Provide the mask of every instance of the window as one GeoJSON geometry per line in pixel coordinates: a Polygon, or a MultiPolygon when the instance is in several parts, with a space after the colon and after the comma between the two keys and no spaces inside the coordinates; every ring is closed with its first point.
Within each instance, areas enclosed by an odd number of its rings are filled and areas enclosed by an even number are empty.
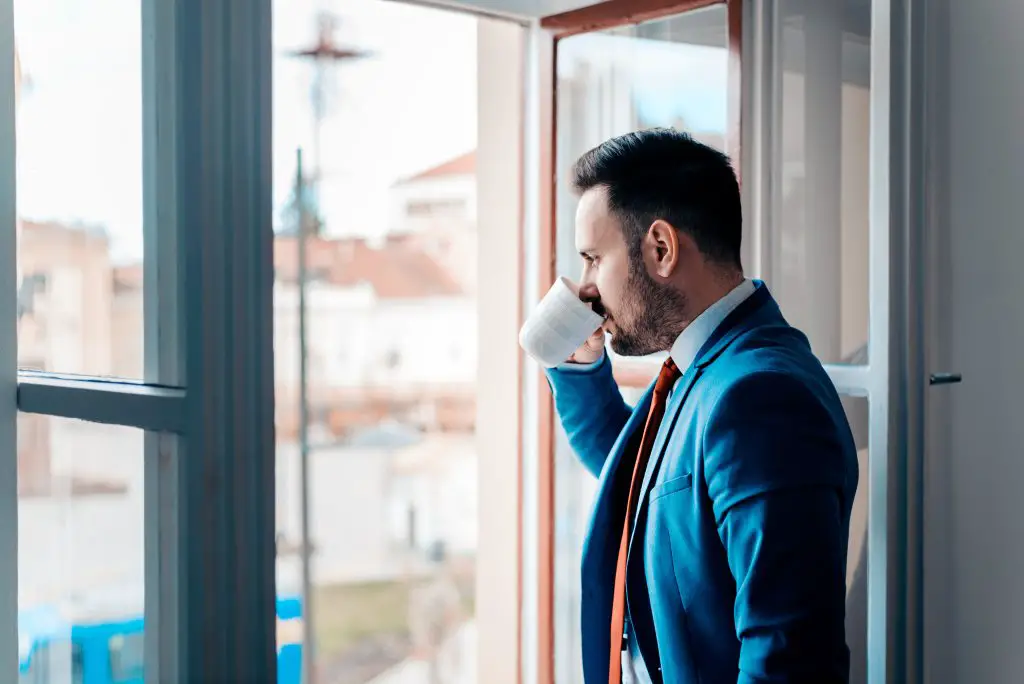
{"type": "MultiPolygon", "coordinates": [[[[666,126],[684,130],[713,147],[726,151],[728,121],[727,114],[729,53],[726,8],[724,4],[642,24],[571,36],[559,41],[557,71],[557,115],[556,160],[558,176],[556,201],[558,270],[576,279],[582,266],[575,248],[573,227],[576,204],[568,175],[576,158],[608,138],[637,129],[666,126]],[[678,85],[666,89],[666,82],[678,85]]],[[[661,362],[661,356],[654,360],[615,359],[617,379],[628,386],[647,386],[661,362]]]]}
{"type": "MultiPolygon", "coordinates": [[[[328,15],[307,4],[275,3],[275,188],[279,207],[295,196],[310,198],[301,210],[315,218],[281,210],[275,240],[277,479],[277,525],[286,539],[299,541],[300,554],[279,559],[279,591],[305,595],[309,613],[304,654],[325,679],[363,684],[387,673],[421,668],[426,658],[440,681],[477,681],[477,591],[479,462],[492,457],[477,433],[477,406],[481,400],[517,400],[515,331],[500,359],[512,381],[490,385],[491,397],[481,397],[474,350],[484,325],[477,315],[478,238],[488,227],[518,242],[519,177],[510,159],[518,159],[521,82],[506,78],[488,85],[521,51],[521,28],[470,15],[401,3],[337,3],[328,15]],[[482,192],[504,213],[487,224],[474,213],[482,192]],[[336,59],[323,58],[319,78],[310,54],[318,45],[338,48],[336,59]],[[503,98],[503,111],[482,109],[484,83],[503,98]],[[313,286],[300,273],[300,257],[306,271],[325,274],[313,286]],[[314,551],[303,568],[303,528],[314,551]],[[298,289],[306,282],[305,313],[300,317],[298,289]],[[316,373],[310,361],[320,355],[330,360],[316,373]],[[510,151],[494,150],[498,140],[512,142],[510,151]]],[[[507,268],[493,286],[515,290],[518,262],[506,253],[507,268]]],[[[504,328],[517,325],[515,306],[504,309],[504,328]]],[[[515,508],[502,513],[501,525],[516,524],[515,508]]],[[[516,498],[504,482],[499,497],[516,498]]],[[[514,552],[515,534],[502,539],[514,552]]]]}
{"type": "Polygon", "coordinates": [[[869,217],[869,109],[870,101],[871,3],[866,0],[848,3],[844,8],[829,2],[805,4],[796,0],[783,0],[780,4],[780,121],[775,132],[781,154],[776,164],[778,219],[772,239],[773,251],[766,255],[765,273],[788,320],[807,334],[813,349],[824,363],[866,365],[869,359],[868,339],[869,217]]]}
{"type": "MultiPolygon", "coordinates": [[[[282,672],[295,673],[299,650],[349,681],[366,682],[380,674],[380,659],[362,668],[359,648],[384,649],[398,666],[425,643],[443,672],[476,673],[474,637],[487,618],[476,611],[477,538],[488,538],[495,601],[515,606],[516,492],[507,486],[516,467],[516,394],[515,297],[505,295],[500,317],[484,312],[503,345],[500,381],[477,393],[474,345],[447,379],[436,372],[453,336],[472,339],[477,330],[476,250],[490,250],[501,290],[513,290],[518,264],[523,30],[517,25],[387,2],[350,6],[361,31],[339,35],[367,47],[366,59],[342,66],[345,96],[329,104],[320,134],[324,156],[313,155],[306,62],[283,53],[327,32],[310,5],[256,0],[241,5],[143,0],[133,6],[101,0],[84,9],[71,0],[16,0],[0,7],[0,43],[18,45],[18,56],[0,54],[0,90],[17,104],[17,116],[0,109],[0,205],[12,209],[0,222],[0,287],[20,297],[0,298],[0,453],[17,453],[0,475],[0,553],[14,562],[0,568],[0,679],[13,679],[15,630],[32,643],[17,613],[61,603],[75,626],[113,629],[128,616],[145,617],[145,637],[103,638],[112,674],[129,676],[145,661],[146,675],[160,681],[255,681],[267,673],[274,657],[274,597],[307,610],[317,638],[281,648],[282,672]],[[317,220],[302,222],[320,232],[310,250],[309,340],[324,363],[310,377],[309,411],[298,411],[296,373],[272,376],[291,359],[275,350],[274,290],[286,286],[277,313],[295,312],[297,238],[282,210],[295,179],[297,146],[322,185],[309,199],[317,220]],[[458,235],[382,238],[381,204],[405,210],[393,183],[466,156],[478,165],[448,187],[458,195],[423,191],[431,212],[465,211],[458,235]],[[396,564],[367,511],[379,510],[387,477],[408,469],[418,484],[415,543],[409,566],[396,564]],[[308,436],[313,470],[313,590],[298,599],[301,573],[291,557],[276,558],[276,527],[293,540],[300,506],[295,490],[299,434],[308,436]],[[476,415],[488,416],[488,456],[503,461],[486,502],[487,524],[505,533],[478,535],[476,415]],[[418,310],[425,300],[458,304],[459,322],[441,325],[418,310]],[[344,382],[334,383],[331,342],[344,338],[350,360],[344,382]],[[379,382],[380,353],[393,345],[403,355],[388,384],[379,382]],[[367,505],[332,517],[341,487],[367,505]],[[275,432],[275,396],[279,409],[310,417],[275,432]],[[367,136],[383,110],[393,122],[382,137],[367,136]],[[412,330],[424,335],[427,345],[395,345],[412,330]],[[45,560],[51,573],[17,581],[45,560]],[[477,193],[495,216],[475,216],[477,193]],[[437,639],[438,619],[456,638],[437,639]],[[455,503],[438,496],[445,490],[459,493],[455,503]],[[101,567],[92,546],[111,559],[101,567]]],[[[74,652],[41,657],[47,679],[68,684],[92,665],[74,652]]],[[[519,626],[508,610],[486,625],[510,644],[519,626]]],[[[445,234],[446,220],[425,222],[445,234]]],[[[293,621],[283,636],[296,642],[293,621]]]]}
{"type": "MultiPolygon", "coordinates": [[[[869,158],[873,145],[869,124],[872,114],[872,8],[870,2],[804,4],[785,0],[778,5],[778,40],[774,79],[780,116],[765,135],[776,152],[771,161],[773,216],[762,266],[785,315],[792,324],[803,330],[839,387],[858,450],[860,477],[851,519],[847,579],[847,639],[851,654],[850,683],[861,684],[867,681],[868,595],[874,592],[875,611],[885,607],[884,586],[869,585],[867,568],[869,541],[868,504],[871,481],[870,458],[885,457],[884,450],[868,449],[881,425],[871,414],[885,398],[870,387],[868,361],[882,363],[868,343],[869,335],[878,335],[869,327],[871,297],[887,298],[888,285],[871,294],[870,280],[871,232],[869,213],[869,158]],[[842,373],[853,373],[851,380],[843,379],[842,373]]],[[[886,239],[893,228],[885,226],[886,239]]]]}
{"type": "MultiPolygon", "coordinates": [[[[143,432],[81,421],[23,414],[22,418],[35,421],[34,429],[19,432],[18,570],[19,639],[31,644],[47,638],[46,629],[59,625],[62,630],[92,629],[129,620],[143,619],[144,561],[143,432]]],[[[49,673],[34,680],[48,684],[66,684],[68,674],[80,669],[75,650],[49,650],[32,656],[33,662],[45,661],[49,673]]]]}
{"type": "Polygon", "coordinates": [[[142,289],[142,134],[141,23],[140,4],[101,0],[90,4],[88,12],[69,0],[14,0],[15,34],[23,86],[18,98],[17,144],[18,148],[17,204],[19,223],[20,309],[19,366],[68,373],[142,377],[141,357],[143,325],[141,306],[115,316],[115,310],[142,289]],[[127,268],[139,272],[131,281],[117,277],[127,268]],[[117,363],[128,356],[136,363],[117,363]]]}
{"type": "Polygon", "coordinates": [[[188,610],[160,610],[145,616],[148,639],[138,636],[121,660],[127,675],[143,658],[139,646],[145,640],[147,673],[166,681],[251,681],[273,664],[274,580],[272,505],[273,449],[271,354],[271,181],[269,111],[269,0],[255,0],[238,12],[201,3],[99,0],[86,6],[68,0],[18,0],[0,6],[1,41],[17,48],[0,56],[0,89],[17,112],[0,111],[0,204],[12,210],[0,217],[0,286],[13,296],[0,298],[0,451],[11,455],[0,474],[0,552],[11,561],[0,567],[0,630],[0,681],[14,680],[14,668],[48,684],[79,682],[90,662],[84,640],[169,601],[188,610]],[[208,644],[210,632],[231,643],[223,652],[187,659],[208,644]],[[254,561],[239,576],[228,553],[210,554],[212,548],[230,549],[254,561]],[[244,470],[253,477],[227,482],[222,472],[244,470]],[[228,652],[253,654],[243,661],[227,661],[228,652]],[[244,452],[245,464],[229,462],[244,452]]]}
{"type": "MultiPolygon", "coordinates": [[[[675,125],[695,131],[710,120],[721,137],[707,142],[726,147],[744,174],[745,230],[744,261],[750,274],[765,279],[789,320],[804,331],[840,393],[857,445],[861,478],[852,513],[847,568],[847,636],[851,654],[851,682],[867,682],[867,670],[882,674],[887,662],[905,660],[910,672],[920,670],[919,656],[880,638],[867,650],[868,630],[882,636],[894,620],[905,620],[920,632],[920,614],[908,615],[906,577],[919,584],[915,544],[920,534],[920,512],[911,495],[919,483],[920,445],[902,439],[915,430],[916,388],[925,383],[912,361],[897,383],[889,365],[913,348],[919,322],[900,320],[918,296],[914,267],[907,267],[905,251],[917,244],[918,204],[905,196],[925,142],[908,132],[904,95],[921,76],[916,41],[899,41],[886,3],[725,2],[674,17],[626,27],[632,3],[613,1],[543,19],[538,43],[540,116],[539,245],[529,245],[527,264],[536,264],[541,293],[556,273],[574,274],[571,219],[574,203],[564,178],[575,156],[613,134],[648,125],[675,125]],[[892,483],[886,465],[900,443],[909,449],[909,471],[892,483]],[[677,70],[703,62],[702,72],[670,88],[677,70]],[[895,528],[870,516],[895,509],[902,522],[895,528]],[[867,549],[893,550],[885,559],[875,559],[869,583],[867,549]],[[653,44],[661,57],[655,68],[643,60],[653,44]],[[547,128],[554,129],[554,158],[547,161],[547,128]],[[658,94],[641,105],[642,93],[656,82],[658,94]],[[908,169],[887,159],[911,159],[908,169]],[[709,89],[696,98],[688,91],[703,86],[709,89]],[[677,116],[687,104],[701,111],[677,116]],[[548,178],[558,180],[550,200],[548,178]],[[892,211],[909,205],[910,215],[892,211]],[[544,109],[553,97],[553,113],[544,109]]],[[[526,378],[527,395],[541,397],[535,424],[527,423],[526,435],[539,438],[536,471],[527,470],[526,524],[538,524],[532,566],[540,580],[523,590],[527,616],[538,624],[525,661],[531,678],[544,684],[579,681],[579,549],[596,483],[582,475],[559,429],[542,380],[526,378]]],[[[627,401],[635,401],[658,367],[651,359],[627,364],[616,358],[616,375],[627,401]]]]}

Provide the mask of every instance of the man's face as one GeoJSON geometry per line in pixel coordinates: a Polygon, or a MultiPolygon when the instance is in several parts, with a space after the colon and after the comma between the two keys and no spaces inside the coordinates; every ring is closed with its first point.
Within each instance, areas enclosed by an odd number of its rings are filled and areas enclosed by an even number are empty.
{"type": "Polygon", "coordinates": [[[669,349],[678,333],[677,324],[685,309],[685,297],[669,285],[659,283],[650,276],[644,253],[646,243],[641,245],[641,254],[631,256],[619,218],[608,207],[606,187],[595,187],[581,195],[576,216],[576,246],[584,262],[580,294],[586,301],[594,301],[594,310],[607,316],[604,328],[611,336],[611,348],[618,354],[626,356],[640,356],[669,349]]]}

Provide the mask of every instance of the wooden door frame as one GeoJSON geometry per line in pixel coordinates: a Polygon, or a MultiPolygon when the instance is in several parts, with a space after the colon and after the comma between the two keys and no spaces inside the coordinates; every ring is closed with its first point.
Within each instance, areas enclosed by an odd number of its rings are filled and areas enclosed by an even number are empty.
{"type": "MultiPolygon", "coordinates": [[[[722,4],[727,5],[728,43],[728,77],[726,147],[739,177],[742,133],[744,126],[741,103],[742,86],[743,0],[609,0],[585,7],[539,19],[540,35],[535,45],[538,73],[538,115],[540,148],[537,152],[540,183],[536,190],[538,201],[538,273],[537,292],[545,292],[557,275],[556,190],[557,103],[555,95],[558,41],[574,35],[642,23],[722,4]]],[[[520,548],[531,540],[535,540],[539,576],[537,584],[536,684],[555,684],[555,491],[555,416],[553,396],[540,370],[536,411],[538,468],[535,483],[537,498],[537,529],[531,534],[520,528],[520,548]]],[[[646,385],[653,377],[653,371],[633,364],[617,371],[616,375],[622,385],[646,385]]],[[[530,290],[525,265],[521,272],[521,289],[530,290]]],[[[521,663],[524,651],[521,635],[519,647],[521,663]]],[[[520,579],[520,597],[525,597],[520,579]]]]}

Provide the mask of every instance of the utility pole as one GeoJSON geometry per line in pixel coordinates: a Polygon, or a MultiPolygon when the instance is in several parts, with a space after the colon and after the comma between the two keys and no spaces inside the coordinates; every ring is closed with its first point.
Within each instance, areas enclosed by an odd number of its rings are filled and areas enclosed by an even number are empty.
{"type": "Polygon", "coordinates": [[[307,311],[307,237],[311,230],[318,232],[318,218],[311,219],[301,147],[296,153],[296,174],[294,190],[297,207],[298,289],[299,367],[299,421],[298,426],[300,446],[300,479],[301,535],[300,552],[303,631],[303,646],[302,681],[309,683],[316,680],[313,674],[314,656],[314,638],[311,584],[311,551],[309,523],[308,412],[308,350],[306,317],[307,311]]]}
{"type": "Polygon", "coordinates": [[[319,183],[321,176],[320,132],[326,112],[327,68],[344,61],[362,58],[366,53],[355,49],[340,47],[335,43],[334,32],[337,23],[334,15],[322,11],[317,19],[318,33],[315,45],[291,52],[291,56],[312,61],[314,68],[314,77],[311,97],[313,114],[312,169],[307,179],[304,171],[301,149],[297,155],[296,199],[299,203],[297,240],[298,244],[299,333],[300,381],[299,432],[300,450],[301,560],[303,627],[303,646],[302,681],[306,684],[315,684],[317,680],[313,606],[311,586],[310,497],[309,445],[308,432],[309,415],[306,310],[306,293],[308,281],[307,246],[309,232],[320,235],[322,226],[319,209],[319,183]],[[312,207],[307,202],[307,196],[311,199],[312,207]]]}

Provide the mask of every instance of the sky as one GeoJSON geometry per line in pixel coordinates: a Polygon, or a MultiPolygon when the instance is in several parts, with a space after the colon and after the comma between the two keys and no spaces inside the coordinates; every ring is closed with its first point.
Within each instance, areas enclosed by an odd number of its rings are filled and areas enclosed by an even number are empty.
{"type": "MultiPolygon", "coordinates": [[[[305,146],[308,159],[312,128],[310,68],[286,53],[313,40],[317,11],[325,5],[339,16],[338,41],[370,51],[370,58],[338,68],[328,116],[322,129],[323,183],[320,199],[328,228],[333,233],[373,233],[385,230],[387,189],[397,180],[476,148],[476,23],[474,18],[449,12],[371,0],[336,2],[292,0],[274,2],[274,170],[275,222],[280,216],[294,176],[296,148],[305,146]]],[[[115,259],[122,262],[142,259],[141,31],[140,0],[15,0],[15,28],[23,68],[32,84],[23,94],[18,126],[18,204],[21,217],[102,226],[110,233],[115,259]]]]}
{"type": "Polygon", "coordinates": [[[642,40],[630,36],[599,33],[573,36],[560,43],[558,62],[559,78],[571,77],[583,64],[592,69],[614,64],[627,75],[636,106],[643,119],[663,125],[670,125],[679,120],[685,121],[689,129],[696,132],[723,132],[726,123],[728,64],[728,54],[726,48],[652,40],[642,40]]]}
{"type": "MultiPolygon", "coordinates": [[[[317,11],[327,8],[339,16],[338,42],[369,51],[368,58],[336,67],[321,137],[322,165],[321,207],[328,233],[374,235],[388,230],[388,189],[398,180],[476,148],[477,132],[476,20],[468,15],[379,0],[275,0],[274,9],[273,161],[275,224],[280,220],[294,174],[296,149],[302,147],[309,160],[312,127],[310,67],[287,53],[310,43],[315,36],[317,11]]],[[[15,30],[23,68],[31,83],[22,96],[18,125],[18,204],[22,218],[86,224],[104,228],[111,237],[114,259],[123,263],[142,259],[141,31],[140,0],[15,0],[15,30]]],[[[562,49],[590,60],[614,59],[627,66],[638,106],[645,119],[670,123],[681,118],[697,130],[724,130],[726,61],[724,50],[605,35],[584,35],[567,40],[562,49]]]]}

